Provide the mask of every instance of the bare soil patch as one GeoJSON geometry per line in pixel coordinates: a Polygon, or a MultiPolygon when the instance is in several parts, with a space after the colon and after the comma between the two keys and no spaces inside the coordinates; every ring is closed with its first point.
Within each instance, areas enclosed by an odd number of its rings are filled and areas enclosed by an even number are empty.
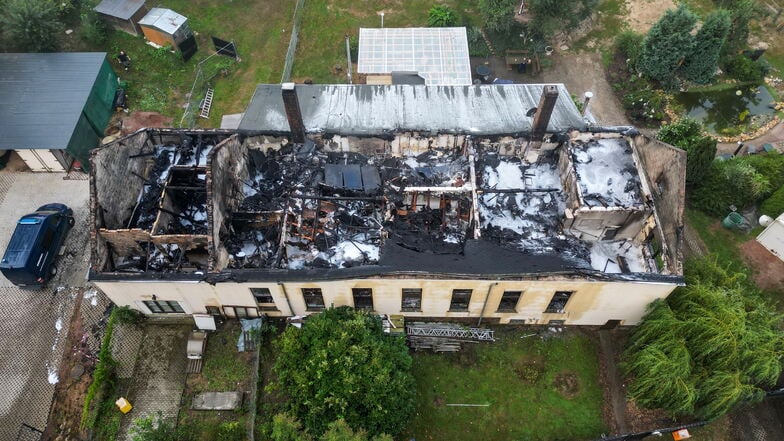
{"type": "Polygon", "coordinates": [[[129,116],[122,118],[122,134],[125,135],[132,133],[142,128],[157,128],[170,127],[173,121],[173,117],[166,117],[156,112],[143,112],[140,111],[131,113],[129,116]]]}
{"type": "Polygon", "coordinates": [[[675,8],[677,4],[672,0],[626,0],[627,22],[633,31],[640,33],[646,33],[652,26],[663,14],[666,10],[675,8]]]}
{"type": "Polygon", "coordinates": [[[765,290],[784,290],[784,262],[765,248],[754,239],[750,239],[739,246],[740,249],[747,264],[752,268],[753,272],[752,278],[758,287],[765,290]]]}
{"type": "Polygon", "coordinates": [[[580,386],[578,377],[573,372],[561,372],[554,377],[553,385],[558,392],[565,398],[570,399],[574,398],[580,391],[580,386]]]}

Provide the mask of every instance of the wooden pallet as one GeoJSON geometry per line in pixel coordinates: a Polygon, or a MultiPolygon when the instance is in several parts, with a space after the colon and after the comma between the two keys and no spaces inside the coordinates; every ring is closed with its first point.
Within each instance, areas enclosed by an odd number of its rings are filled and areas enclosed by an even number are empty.
{"type": "Polygon", "coordinates": [[[203,365],[203,359],[188,359],[188,363],[186,369],[186,373],[190,374],[193,373],[200,373],[202,369],[203,365]]]}

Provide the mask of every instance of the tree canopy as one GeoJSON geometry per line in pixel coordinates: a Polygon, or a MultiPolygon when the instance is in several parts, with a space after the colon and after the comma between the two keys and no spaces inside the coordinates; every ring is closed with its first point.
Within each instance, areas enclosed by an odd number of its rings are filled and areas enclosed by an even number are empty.
{"type": "Polygon", "coordinates": [[[0,14],[0,23],[11,45],[19,50],[33,52],[49,52],[57,50],[58,44],[58,37],[62,31],[63,27],[59,17],[58,4],[52,0],[8,0],[4,5],[4,14],[0,14]]]}
{"type": "Polygon", "coordinates": [[[504,34],[508,33],[513,27],[515,23],[514,18],[514,10],[517,5],[517,0],[479,0],[478,8],[483,20],[484,26],[487,30],[504,34]]]}
{"type": "Polygon", "coordinates": [[[691,33],[697,21],[697,17],[683,4],[674,10],[667,10],[658,22],[654,24],[645,38],[642,50],[637,66],[638,70],[650,78],[663,84],[672,84],[673,76],[688,56],[693,52],[694,42],[694,37],[691,33]]]}
{"type": "Polygon", "coordinates": [[[310,317],[302,329],[291,327],[282,334],[277,346],[279,352],[274,369],[277,376],[276,386],[287,396],[290,409],[303,425],[308,433],[318,436],[326,431],[330,423],[342,419],[354,430],[366,430],[371,436],[383,433],[396,434],[404,428],[414,407],[414,380],[410,372],[412,361],[404,340],[384,334],[380,318],[346,307],[331,308],[310,317]]]}
{"type": "Polygon", "coordinates": [[[688,118],[683,118],[671,124],[662,126],[657,137],[662,141],[685,150],[687,154],[686,184],[693,187],[700,184],[710,168],[716,154],[716,140],[710,136],[704,135],[704,128],[698,121],[688,118]]]}
{"type": "Polygon", "coordinates": [[[777,315],[752,284],[746,281],[745,274],[732,272],[720,267],[713,258],[688,262],[686,269],[687,286],[676,289],[666,300],[656,300],[650,307],[641,324],[634,330],[624,355],[624,368],[632,379],[629,389],[630,396],[645,407],[662,408],[676,415],[693,415],[710,420],[728,412],[740,403],[760,400],[764,395],[764,388],[774,385],[782,369],[781,359],[784,354],[783,332],[778,328],[782,317],[777,315]]]}

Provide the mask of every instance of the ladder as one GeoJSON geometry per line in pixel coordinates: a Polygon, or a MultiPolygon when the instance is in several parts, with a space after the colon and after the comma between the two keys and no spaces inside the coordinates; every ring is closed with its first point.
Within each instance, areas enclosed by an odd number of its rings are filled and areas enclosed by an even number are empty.
{"type": "Polygon", "coordinates": [[[419,336],[438,337],[455,338],[484,341],[494,341],[494,331],[487,329],[470,328],[470,329],[451,327],[436,327],[417,325],[406,327],[408,336],[419,336]]]}
{"type": "Polygon", "coordinates": [[[212,88],[208,88],[204,99],[202,102],[201,111],[199,116],[203,118],[209,118],[210,110],[213,98],[214,91],[212,88]]]}

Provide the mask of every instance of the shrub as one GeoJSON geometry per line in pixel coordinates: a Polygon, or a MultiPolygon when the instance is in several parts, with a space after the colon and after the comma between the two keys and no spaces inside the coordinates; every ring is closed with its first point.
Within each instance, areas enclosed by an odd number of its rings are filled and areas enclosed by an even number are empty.
{"type": "Polygon", "coordinates": [[[761,213],[769,216],[775,219],[783,213],[784,213],[784,185],[777,190],[768,198],[760,204],[760,209],[761,213]]]}
{"type": "Polygon", "coordinates": [[[149,416],[134,420],[133,425],[130,429],[131,439],[134,441],[189,441],[196,438],[192,427],[186,424],[179,425],[172,419],[164,418],[160,412],[154,416],[149,416]]]}
{"type": "Polygon", "coordinates": [[[735,79],[742,82],[748,82],[758,84],[763,82],[766,74],[766,67],[758,61],[754,61],[747,57],[742,55],[738,55],[730,59],[725,65],[725,69],[730,76],[735,79]]]}
{"type": "Polygon", "coordinates": [[[497,32],[503,34],[509,33],[515,24],[513,11],[517,4],[517,0],[479,0],[478,7],[480,13],[486,29],[490,31],[497,32]]]}
{"type": "Polygon", "coordinates": [[[660,140],[685,150],[687,154],[687,166],[686,179],[687,185],[694,187],[699,185],[710,168],[716,154],[716,140],[709,136],[703,135],[703,125],[691,118],[682,118],[674,123],[662,126],[657,136],[660,140]]]}
{"type": "Polygon", "coordinates": [[[658,122],[663,120],[666,116],[665,111],[668,101],[666,94],[657,90],[646,88],[626,94],[623,98],[623,104],[625,108],[629,113],[631,117],[643,122],[658,122]]]}
{"type": "Polygon", "coordinates": [[[696,208],[709,214],[717,216],[725,216],[729,210],[730,205],[734,205],[739,208],[746,208],[758,202],[770,192],[771,186],[768,179],[747,162],[742,161],[743,157],[726,161],[714,161],[705,176],[702,185],[694,189],[690,195],[692,205],[696,208]]]}
{"type": "Polygon", "coordinates": [[[625,58],[630,65],[634,66],[636,65],[642,50],[644,36],[629,30],[627,30],[619,34],[615,39],[615,50],[625,58]]]}
{"type": "Polygon", "coordinates": [[[692,31],[697,21],[697,17],[683,4],[674,10],[667,10],[657,23],[655,23],[646,36],[637,65],[637,69],[649,78],[658,82],[667,87],[671,87],[677,84],[675,77],[676,72],[680,69],[684,59],[692,53],[695,43],[692,31]]]}
{"type": "Polygon", "coordinates": [[[483,37],[479,28],[475,27],[467,27],[467,36],[469,52],[469,55],[475,57],[486,57],[490,55],[490,51],[483,37]]]}
{"type": "Polygon", "coordinates": [[[431,8],[428,13],[428,26],[433,27],[447,27],[454,26],[457,22],[457,17],[454,11],[449,6],[443,5],[436,5],[431,8]]]}
{"type": "Polygon", "coordinates": [[[144,320],[144,316],[138,311],[131,308],[127,306],[119,306],[114,308],[114,312],[115,318],[116,323],[125,324],[138,324],[144,320]]]}

